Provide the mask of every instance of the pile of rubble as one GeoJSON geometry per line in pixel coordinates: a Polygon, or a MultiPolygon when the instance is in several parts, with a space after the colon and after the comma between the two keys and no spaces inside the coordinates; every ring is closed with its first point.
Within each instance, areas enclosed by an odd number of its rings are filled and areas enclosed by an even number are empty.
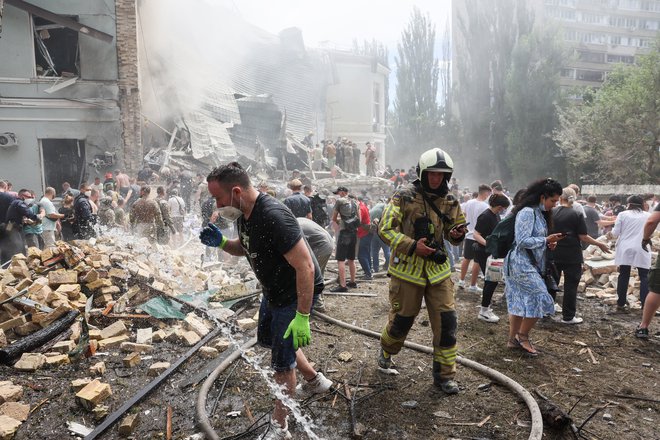
{"type": "MultiPolygon", "coordinates": [[[[578,288],[578,292],[584,293],[586,298],[599,298],[607,305],[616,305],[617,298],[618,269],[614,262],[615,255],[614,246],[617,241],[605,235],[598,238],[599,242],[606,243],[612,249],[610,253],[602,252],[597,246],[591,245],[583,251],[584,263],[582,276],[578,288]]],[[[627,291],[629,305],[633,309],[641,309],[641,303],[639,298],[640,282],[637,271],[633,271],[629,280],[629,285],[627,291]]],[[[658,257],[658,251],[660,251],[660,232],[656,231],[652,239],[652,245],[650,251],[654,259],[658,257]]]]}
{"type": "MultiPolygon", "coordinates": [[[[142,364],[151,376],[157,376],[170,368],[170,362],[158,361],[153,346],[166,341],[175,346],[188,347],[195,346],[217,326],[218,321],[234,321],[238,330],[245,331],[256,328],[256,320],[252,318],[234,320],[234,312],[216,301],[246,294],[246,285],[256,285],[252,274],[236,272],[232,275],[220,269],[212,270],[213,276],[186,263],[184,256],[171,254],[165,271],[147,254],[123,249],[108,239],[98,243],[81,241],[68,243],[58,242],[56,246],[42,251],[36,248],[29,248],[26,255],[19,254],[13,257],[8,267],[0,272],[0,364],[10,365],[14,372],[31,373],[43,368],[55,368],[101,354],[110,355],[128,369],[142,364]],[[164,298],[168,304],[177,304],[181,319],[158,319],[141,309],[153,298],[164,298]],[[184,291],[209,289],[212,285],[223,286],[221,294],[211,298],[206,312],[197,308],[201,304],[178,299],[176,295],[184,291]],[[192,311],[186,314],[180,312],[185,307],[192,311]]],[[[103,403],[114,394],[110,385],[102,380],[107,366],[102,362],[93,362],[89,369],[75,369],[83,375],[71,381],[71,387],[80,406],[93,414],[95,420],[102,420],[111,409],[103,403]]],[[[29,414],[31,406],[18,402],[22,396],[22,387],[9,381],[1,381],[0,386],[0,440],[11,438],[29,414]]],[[[209,341],[197,351],[201,357],[214,358],[231,345],[226,339],[220,337],[209,341]]]]}

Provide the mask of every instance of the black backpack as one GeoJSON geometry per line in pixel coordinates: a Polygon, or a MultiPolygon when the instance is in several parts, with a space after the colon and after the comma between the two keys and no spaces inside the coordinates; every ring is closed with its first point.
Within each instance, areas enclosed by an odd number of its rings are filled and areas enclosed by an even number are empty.
{"type": "Polygon", "coordinates": [[[486,239],[486,245],[485,249],[486,253],[494,258],[504,258],[511,249],[513,245],[515,236],[515,215],[510,215],[496,225],[495,229],[492,232],[486,239]]]}

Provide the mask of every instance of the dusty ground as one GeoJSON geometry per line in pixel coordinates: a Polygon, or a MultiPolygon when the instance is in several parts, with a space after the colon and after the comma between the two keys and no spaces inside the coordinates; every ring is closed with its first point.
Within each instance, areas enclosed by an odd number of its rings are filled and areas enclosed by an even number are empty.
{"type": "MultiPolygon", "coordinates": [[[[580,399],[571,414],[578,426],[597,408],[608,405],[586,424],[585,439],[660,439],[660,391],[658,368],[660,357],[660,339],[657,334],[648,342],[636,340],[631,334],[639,318],[639,311],[624,315],[613,314],[598,299],[579,300],[578,311],[586,320],[580,326],[564,326],[551,320],[541,321],[531,336],[542,353],[537,359],[526,358],[521,351],[506,349],[506,307],[499,289],[495,296],[495,312],[503,318],[498,325],[488,324],[476,319],[480,297],[464,291],[457,291],[459,318],[458,338],[460,354],[506,374],[532,391],[536,389],[567,411],[580,399]],[[621,398],[616,394],[657,399],[651,402],[621,398]],[[597,363],[593,362],[588,352],[579,353],[589,347],[597,363]]],[[[378,341],[318,320],[313,324],[313,344],[306,352],[315,365],[344,390],[343,383],[355,384],[360,376],[360,386],[355,407],[356,420],[365,427],[364,439],[523,439],[528,437],[530,416],[525,405],[506,389],[489,381],[486,377],[460,365],[457,378],[463,391],[457,396],[445,396],[432,386],[430,356],[405,349],[394,359],[400,376],[384,376],[375,369],[378,341]],[[338,361],[338,354],[345,351],[353,354],[349,362],[338,361]],[[402,402],[416,401],[416,408],[404,408],[402,402]]],[[[24,400],[34,406],[48,398],[18,431],[16,439],[50,439],[68,437],[65,421],[74,421],[92,427],[96,424],[87,412],[76,405],[69,384],[72,379],[86,376],[93,359],[51,371],[46,370],[33,374],[20,374],[4,367],[0,371],[0,377],[7,377],[26,387],[24,400]]],[[[258,419],[272,408],[272,398],[262,377],[242,360],[231,375],[224,373],[209,394],[210,409],[224,380],[229,376],[225,390],[211,420],[222,438],[243,433],[255,420],[257,426],[267,418],[258,419]],[[235,419],[226,415],[233,411],[242,412],[235,419]]],[[[201,369],[208,361],[194,356],[178,372],[131,411],[140,412],[140,421],[133,438],[164,440],[167,406],[173,406],[173,439],[183,439],[195,433],[194,409],[198,387],[180,389],[177,384],[201,369]]],[[[361,283],[356,291],[377,294],[377,298],[327,297],[327,313],[336,318],[380,332],[384,324],[387,310],[387,279],[361,283]]],[[[303,402],[304,411],[315,421],[314,433],[324,439],[350,439],[350,420],[347,400],[333,392],[303,402]]],[[[111,353],[103,359],[109,367],[104,379],[112,385],[114,394],[108,402],[112,411],[150,381],[145,366],[126,370],[121,365],[122,353],[111,353]]],[[[429,345],[431,332],[424,309],[410,332],[409,340],[429,345]]],[[[153,360],[173,360],[186,350],[166,342],[159,345],[153,360]]],[[[574,438],[569,432],[554,432],[546,430],[543,437],[550,439],[574,438]]],[[[292,424],[294,438],[307,438],[299,424],[292,424]]],[[[115,425],[99,438],[120,438],[115,425]]],[[[255,355],[266,354],[261,364],[268,364],[268,355],[259,347],[255,355]]],[[[243,438],[257,438],[262,429],[243,438]]]]}

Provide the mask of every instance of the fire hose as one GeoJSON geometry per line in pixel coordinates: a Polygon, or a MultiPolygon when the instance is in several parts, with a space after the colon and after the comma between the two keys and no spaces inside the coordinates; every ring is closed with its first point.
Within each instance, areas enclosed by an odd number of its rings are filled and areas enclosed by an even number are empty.
{"type": "MultiPolygon", "coordinates": [[[[531,415],[531,430],[528,440],[541,440],[543,432],[543,421],[541,412],[535,399],[523,386],[509,377],[487,366],[461,356],[457,356],[457,362],[480,373],[501,384],[519,396],[526,403],[531,415]]],[[[206,409],[207,396],[211,387],[219,375],[237,359],[241,356],[241,351],[256,345],[256,338],[253,338],[242,346],[241,350],[236,350],[210,374],[200,389],[197,401],[196,410],[197,420],[200,428],[208,439],[219,440],[220,438],[211,425],[206,409]]],[[[312,314],[328,322],[364,335],[379,339],[381,335],[376,332],[341,321],[319,312],[313,311],[312,314]]],[[[423,353],[433,354],[433,348],[407,341],[404,346],[423,353]]]]}

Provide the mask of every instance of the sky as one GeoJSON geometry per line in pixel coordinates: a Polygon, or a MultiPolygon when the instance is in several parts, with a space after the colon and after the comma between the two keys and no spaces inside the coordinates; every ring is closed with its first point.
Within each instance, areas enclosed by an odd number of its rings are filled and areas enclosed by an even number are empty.
{"type": "Polygon", "coordinates": [[[413,7],[418,6],[422,12],[428,12],[432,20],[436,25],[436,37],[440,38],[450,10],[451,0],[306,0],[220,0],[226,7],[239,13],[245,20],[274,34],[285,28],[294,26],[301,28],[305,42],[308,47],[318,47],[324,45],[331,48],[350,49],[355,38],[359,41],[376,39],[384,43],[393,54],[402,30],[408,23],[413,7]]]}

